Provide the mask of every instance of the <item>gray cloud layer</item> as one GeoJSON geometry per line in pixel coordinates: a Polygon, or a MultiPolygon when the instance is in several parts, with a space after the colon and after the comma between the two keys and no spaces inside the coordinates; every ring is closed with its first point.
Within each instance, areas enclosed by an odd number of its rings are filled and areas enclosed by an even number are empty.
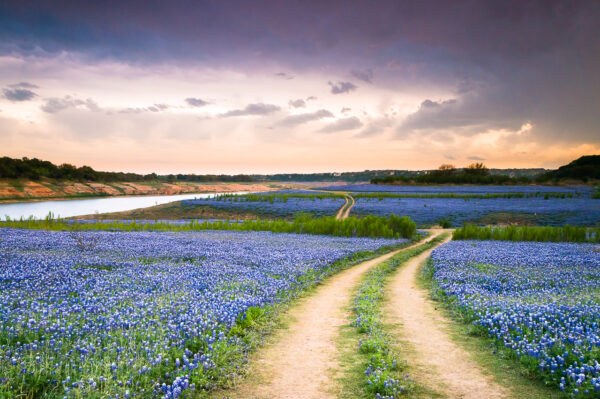
{"type": "Polygon", "coordinates": [[[296,108],[302,108],[306,106],[306,104],[305,100],[301,99],[296,99],[298,100],[290,100],[289,103],[290,106],[296,108]]]}
{"type": "Polygon", "coordinates": [[[265,115],[273,113],[280,110],[280,107],[275,105],[270,104],[258,103],[247,105],[244,109],[232,110],[221,115],[224,117],[251,116],[258,115],[265,115]]]}
{"type": "Polygon", "coordinates": [[[191,98],[186,98],[185,100],[188,105],[195,107],[201,107],[209,104],[210,103],[206,101],[199,98],[195,98],[189,97],[191,98]]]}
{"type": "Polygon", "coordinates": [[[330,81],[330,82],[327,83],[330,85],[332,94],[339,94],[348,93],[358,88],[351,82],[338,81],[337,84],[330,81]]]}
{"type": "Polygon", "coordinates": [[[66,96],[62,98],[47,98],[45,104],[41,106],[42,110],[47,113],[57,113],[61,111],[65,110],[69,108],[74,108],[80,106],[84,106],[91,111],[99,111],[100,109],[98,105],[94,100],[90,99],[83,100],[71,97],[72,96],[66,96]]]}
{"type": "Polygon", "coordinates": [[[325,118],[330,118],[334,116],[330,111],[323,109],[310,113],[306,113],[295,115],[291,115],[282,120],[278,125],[289,127],[297,126],[298,125],[325,118]]]}
{"type": "Polygon", "coordinates": [[[372,83],[374,76],[372,69],[366,69],[364,70],[352,70],[351,73],[354,77],[358,79],[367,83],[372,83]]]}
{"type": "Polygon", "coordinates": [[[356,117],[350,117],[346,118],[342,118],[326,126],[319,131],[326,133],[330,133],[343,131],[352,130],[359,128],[363,126],[362,122],[356,117]]]}
{"type": "Polygon", "coordinates": [[[3,89],[4,98],[10,101],[15,102],[28,101],[36,97],[37,95],[36,93],[30,90],[26,89],[14,88],[16,89],[3,89]]]}

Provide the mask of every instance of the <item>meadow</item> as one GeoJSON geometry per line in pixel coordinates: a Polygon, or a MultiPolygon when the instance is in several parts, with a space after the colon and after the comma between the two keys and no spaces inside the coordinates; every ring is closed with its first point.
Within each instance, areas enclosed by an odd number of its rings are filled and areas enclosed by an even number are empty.
{"type": "Polygon", "coordinates": [[[544,225],[558,226],[567,224],[592,226],[600,223],[600,200],[583,197],[564,198],[537,196],[518,198],[446,198],[441,197],[407,198],[384,197],[380,198],[362,197],[358,196],[351,213],[358,216],[365,215],[377,215],[381,216],[392,214],[408,215],[420,226],[429,226],[437,224],[442,220],[447,220],[450,225],[456,227],[466,222],[485,224],[516,222],[521,224],[544,225]]]}
{"type": "Polygon", "coordinates": [[[213,198],[189,200],[183,201],[183,206],[197,206],[206,207],[233,212],[250,212],[258,217],[279,218],[290,218],[300,212],[310,214],[316,217],[321,216],[335,215],[338,210],[344,205],[345,199],[344,195],[317,192],[306,190],[281,190],[274,193],[262,193],[239,195],[221,195],[213,198]]]}
{"type": "Polygon", "coordinates": [[[416,227],[438,224],[463,225],[453,232],[453,242],[440,245],[443,235],[371,267],[357,286],[350,308],[355,367],[344,377],[361,397],[396,398],[419,393],[425,388],[409,374],[412,370],[385,320],[386,283],[407,261],[430,248],[436,247],[424,270],[435,298],[450,307],[459,323],[470,323],[469,333],[492,342],[492,349],[512,368],[520,369],[558,391],[578,397],[597,397],[600,392],[599,338],[600,314],[600,253],[596,244],[600,241],[600,202],[588,187],[512,186],[391,187],[377,192],[369,185],[348,192],[285,190],[184,201],[184,207],[217,207],[224,215],[245,212],[258,216],[249,220],[70,220],[53,218],[0,221],[0,397],[47,398],[204,397],[235,382],[246,372],[249,354],[261,346],[265,336],[271,332],[285,307],[312,287],[355,263],[408,245],[423,236],[416,227]],[[519,215],[528,226],[483,226],[485,219],[503,223],[507,215],[519,215]],[[350,208],[351,217],[339,217],[341,208],[350,208]]]}
{"type": "Polygon", "coordinates": [[[599,338],[600,304],[597,293],[600,288],[600,254],[596,245],[571,243],[487,241],[465,241],[451,241],[435,249],[425,271],[434,283],[434,296],[450,304],[459,319],[472,324],[472,333],[492,338],[494,352],[506,359],[511,359],[531,375],[535,375],[551,386],[578,397],[597,397],[600,390],[599,338]]]}
{"type": "Polygon", "coordinates": [[[277,304],[291,299],[304,289],[347,265],[350,260],[367,256],[382,247],[403,245],[407,240],[349,238],[264,232],[235,232],[229,231],[175,232],[53,231],[0,228],[0,397],[154,397],[175,398],[193,391],[211,390],[233,378],[243,365],[250,345],[246,337],[249,328],[277,304]]]}
{"type": "Polygon", "coordinates": [[[365,184],[355,184],[353,185],[341,185],[322,187],[318,189],[329,191],[362,192],[403,193],[489,193],[533,193],[537,192],[546,193],[591,193],[595,190],[588,186],[558,186],[536,185],[438,185],[405,185],[407,186],[395,185],[365,184]]]}

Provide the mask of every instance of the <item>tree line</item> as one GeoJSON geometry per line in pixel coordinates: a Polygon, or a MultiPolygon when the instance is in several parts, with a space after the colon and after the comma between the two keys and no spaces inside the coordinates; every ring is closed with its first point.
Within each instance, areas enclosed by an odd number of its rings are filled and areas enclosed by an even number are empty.
{"type": "Polygon", "coordinates": [[[600,180],[600,155],[587,155],[580,158],[555,170],[549,171],[534,177],[523,176],[513,177],[501,174],[491,174],[489,169],[482,163],[473,163],[463,168],[459,168],[450,164],[443,164],[439,168],[417,176],[407,175],[390,176],[371,179],[371,184],[474,184],[489,185],[545,183],[571,180],[585,182],[600,180]]]}
{"type": "Polygon", "coordinates": [[[89,166],[83,166],[79,167],[66,163],[56,165],[49,161],[46,161],[35,158],[30,159],[26,157],[18,159],[3,156],[0,160],[0,178],[20,179],[21,178],[33,180],[38,180],[42,178],[77,181],[123,182],[149,181],[182,182],[250,182],[256,181],[253,177],[246,175],[211,175],[181,174],[159,175],[155,173],[145,174],[97,171],[89,166]]]}

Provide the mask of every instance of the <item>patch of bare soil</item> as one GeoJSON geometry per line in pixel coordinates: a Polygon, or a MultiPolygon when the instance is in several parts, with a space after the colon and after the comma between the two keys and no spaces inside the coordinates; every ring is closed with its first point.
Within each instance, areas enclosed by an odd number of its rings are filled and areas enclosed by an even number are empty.
{"type": "Polygon", "coordinates": [[[27,182],[24,186],[24,193],[29,196],[40,197],[44,197],[52,195],[54,191],[47,187],[35,182],[27,182]]]}
{"type": "Polygon", "coordinates": [[[450,322],[437,311],[426,290],[419,289],[416,284],[417,273],[420,267],[430,255],[431,249],[408,261],[392,279],[388,286],[387,296],[389,300],[385,308],[386,322],[399,325],[396,333],[398,341],[409,348],[403,354],[409,365],[416,371],[411,374],[412,378],[428,388],[449,398],[477,399],[486,398],[509,398],[510,394],[506,388],[499,385],[479,366],[469,358],[469,354],[452,340],[447,332],[446,327],[450,322]]]}

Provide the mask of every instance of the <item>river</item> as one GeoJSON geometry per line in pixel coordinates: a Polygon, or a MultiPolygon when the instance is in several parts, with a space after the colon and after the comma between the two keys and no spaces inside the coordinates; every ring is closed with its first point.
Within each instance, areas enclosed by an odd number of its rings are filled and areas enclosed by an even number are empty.
{"type": "MultiPolygon", "coordinates": [[[[54,200],[0,204],[0,219],[5,219],[7,215],[12,219],[27,218],[31,216],[37,219],[45,218],[51,211],[56,219],[58,217],[64,218],[99,213],[117,212],[149,207],[162,204],[186,199],[203,198],[211,197],[221,193],[209,193],[204,194],[163,195],[153,196],[137,196],[109,197],[82,199],[54,200]]],[[[229,193],[232,194],[241,194],[239,193],[229,193]]]]}

